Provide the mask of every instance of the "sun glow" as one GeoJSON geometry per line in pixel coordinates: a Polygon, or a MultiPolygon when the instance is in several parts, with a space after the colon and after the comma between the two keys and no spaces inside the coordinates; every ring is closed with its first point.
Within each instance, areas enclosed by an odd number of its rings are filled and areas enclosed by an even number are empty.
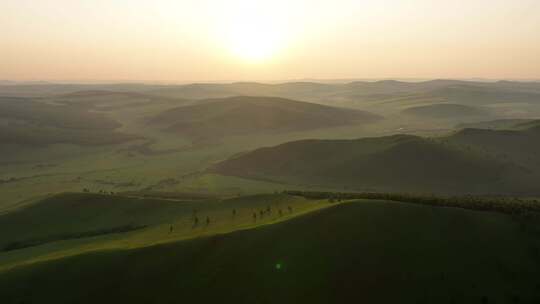
{"type": "Polygon", "coordinates": [[[255,1],[239,1],[229,7],[228,19],[224,21],[224,26],[220,29],[222,38],[224,38],[224,44],[230,53],[241,60],[254,63],[265,62],[275,58],[286,47],[288,34],[286,30],[288,22],[284,15],[279,13],[276,6],[263,5],[255,1]]]}
{"type": "Polygon", "coordinates": [[[229,46],[233,54],[245,60],[252,61],[261,61],[271,59],[283,46],[281,37],[276,27],[271,23],[264,22],[264,21],[247,20],[245,21],[239,22],[232,27],[229,36],[229,46]]]}

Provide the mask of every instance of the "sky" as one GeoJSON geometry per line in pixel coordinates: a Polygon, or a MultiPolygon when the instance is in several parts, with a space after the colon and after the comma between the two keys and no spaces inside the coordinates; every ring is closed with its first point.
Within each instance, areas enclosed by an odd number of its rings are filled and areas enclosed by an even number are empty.
{"type": "Polygon", "coordinates": [[[312,0],[152,0],[0,0],[0,80],[85,81],[148,81],[163,82],[230,81],[259,81],[304,79],[473,78],[500,79],[540,79],[540,0],[312,0]]]}

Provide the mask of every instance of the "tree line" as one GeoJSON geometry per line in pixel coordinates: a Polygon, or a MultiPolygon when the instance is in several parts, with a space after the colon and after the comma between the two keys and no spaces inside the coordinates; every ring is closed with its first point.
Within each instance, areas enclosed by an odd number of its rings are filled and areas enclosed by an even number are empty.
{"type": "Polygon", "coordinates": [[[402,202],[433,206],[446,207],[451,207],[482,211],[490,211],[516,215],[525,215],[540,212],[540,200],[536,199],[513,197],[494,197],[467,195],[459,196],[447,196],[425,195],[401,193],[378,193],[372,192],[352,193],[330,192],[304,191],[290,191],[286,190],[285,194],[304,197],[308,199],[326,199],[332,202],[356,199],[365,199],[382,200],[402,202]]]}

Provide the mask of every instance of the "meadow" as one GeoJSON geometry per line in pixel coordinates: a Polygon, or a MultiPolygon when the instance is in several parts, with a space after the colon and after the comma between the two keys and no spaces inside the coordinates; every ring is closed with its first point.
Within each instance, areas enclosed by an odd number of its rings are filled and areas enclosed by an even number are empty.
{"type": "Polygon", "coordinates": [[[540,87],[530,83],[466,83],[458,81],[434,81],[414,83],[385,81],[338,84],[299,83],[269,84],[244,83],[180,85],[72,85],[0,86],[0,100],[0,298],[3,303],[142,303],[213,302],[233,299],[241,303],[318,303],[341,302],[396,303],[533,303],[540,300],[539,179],[540,175],[538,106],[533,102],[540,94],[540,87]],[[527,112],[508,112],[507,98],[512,99],[527,112]]]}
{"type": "MultiPolygon", "coordinates": [[[[194,203],[177,202],[175,208],[187,210],[176,215],[184,218],[173,222],[168,217],[174,212],[166,211],[165,224],[156,224],[141,230],[79,240],[58,241],[33,248],[21,249],[17,259],[12,254],[18,250],[1,254],[0,296],[9,302],[72,303],[118,302],[151,303],[194,301],[208,303],[227,298],[241,303],[266,302],[296,303],[301,302],[324,303],[350,301],[364,301],[382,303],[514,303],[532,303],[540,298],[538,275],[540,242],[538,221],[496,213],[426,206],[375,200],[351,200],[334,203],[324,200],[305,201],[300,197],[284,195],[269,195],[225,200],[212,207],[200,202],[196,204],[201,216],[210,215],[212,222],[205,227],[193,228],[189,218],[194,203]],[[251,216],[252,209],[264,209],[269,204],[273,213],[256,224],[251,216]],[[293,205],[294,213],[279,217],[275,211],[293,205]],[[234,218],[230,208],[236,208],[238,218],[234,218]]],[[[121,223],[123,217],[115,212],[105,212],[118,219],[115,223],[121,223]]],[[[154,200],[152,209],[164,209],[154,200]]],[[[104,199],[93,194],[92,200],[104,199]]],[[[109,204],[125,204],[113,200],[109,204]]],[[[60,197],[59,206],[66,197],[60,197]]],[[[147,220],[155,217],[150,213],[147,220]]]]}

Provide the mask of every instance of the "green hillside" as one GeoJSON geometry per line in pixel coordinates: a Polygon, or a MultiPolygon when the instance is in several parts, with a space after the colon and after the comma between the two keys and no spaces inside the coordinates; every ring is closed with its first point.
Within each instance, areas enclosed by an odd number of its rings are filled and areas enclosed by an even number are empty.
{"type": "Polygon", "coordinates": [[[355,124],[363,124],[380,120],[378,116],[360,111],[330,107],[321,105],[271,97],[258,97],[241,96],[228,98],[201,101],[194,105],[181,107],[165,111],[150,120],[148,124],[195,139],[221,138],[226,136],[251,134],[302,131],[355,124]]]}
{"type": "Polygon", "coordinates": [[[314,200],[283,194],[266,194],[228,198],[219,198],[196,194],[182,193],[174,194],[146,193],[131,192],[124,194],[114,194],[70,193],[58,194],[11,211],[0,213],[0,270],[23,264],[54,259],[100,250],[133,248],[221,233],[269,224],[315,210],[329,206],[327,200],[314,200]]]}
{"type": "Polygon", "coordinates": [[[540,161],[540,125],[536,122],[532,123],[518,124],[525,129],[511,130],[466,129],[457,132],[446,139],[455,144],[473,147],[494,153],[498,153],[500,157],[518,160],[519,156],[527,156],[531,162],[540,161]]]}
{"type": "Polygon", "coordinates": [[[181,215],[189,213],[196,205],[189,201],[182,203],[160,199],[137,199],[116,195],[109,195],[74,193],[67,193],[53,196],[21,209],[0,216],[0,251],[21,247],[38,245],[65,239],[88,235],[110,232],[117,230],[129,230],[172,221],[176,219],[181,215]]]}
{"type": "Polygon", "coordinates": [[[3,303],[172,303],[186,302],[207,303],[225,302],[248,303],[344,303],[355,302],[378,303],[533,303],[540,299],[538,271],[540,267],[539,223],[505,215],[448,208],[439,208],[375,201],[359,201],[339,205],[279,223],[236,232],[134,249],[100,251],[18,267],[0,273],[0,295],[3,303]]]}
{"type": "Polygon", "coordinates": [[[482,192],[485,185],[494,185],[504,171],[504,166],[494,161],[481,158],[427,139],[414,136],[399,135],[389,137],[340,141],[330,140],[326,141],[316,140],[301,141],[284,144],[276,147],[260,149],[217,164],[214,168],[217,173],[258,179],[281,180],[293,183],[305,183],[319,185],[330,185],[341,188],[346,187],[358,190],[369,190],[399,192],[440,192],[445,193],[482,192]],[[476,182],[482,180],[482,185],[476,182]]]}
{"type": "Polygon", "coordinates": [[[445,138],[433,139],[402,135],[387,137],[352,140],[307,140],[288,143],[274,147],[260,149],[240,155],[215,165],[213,170],[221,174],[293,183],[330,186],[365,191],[466,194],[519,194],[538,195],[539,190],[536,183],[540,170],[540,156],[536,142],[540,142],[540,134],[535,128],[518,131],[499,131],[467,129],[445,138]]]}

